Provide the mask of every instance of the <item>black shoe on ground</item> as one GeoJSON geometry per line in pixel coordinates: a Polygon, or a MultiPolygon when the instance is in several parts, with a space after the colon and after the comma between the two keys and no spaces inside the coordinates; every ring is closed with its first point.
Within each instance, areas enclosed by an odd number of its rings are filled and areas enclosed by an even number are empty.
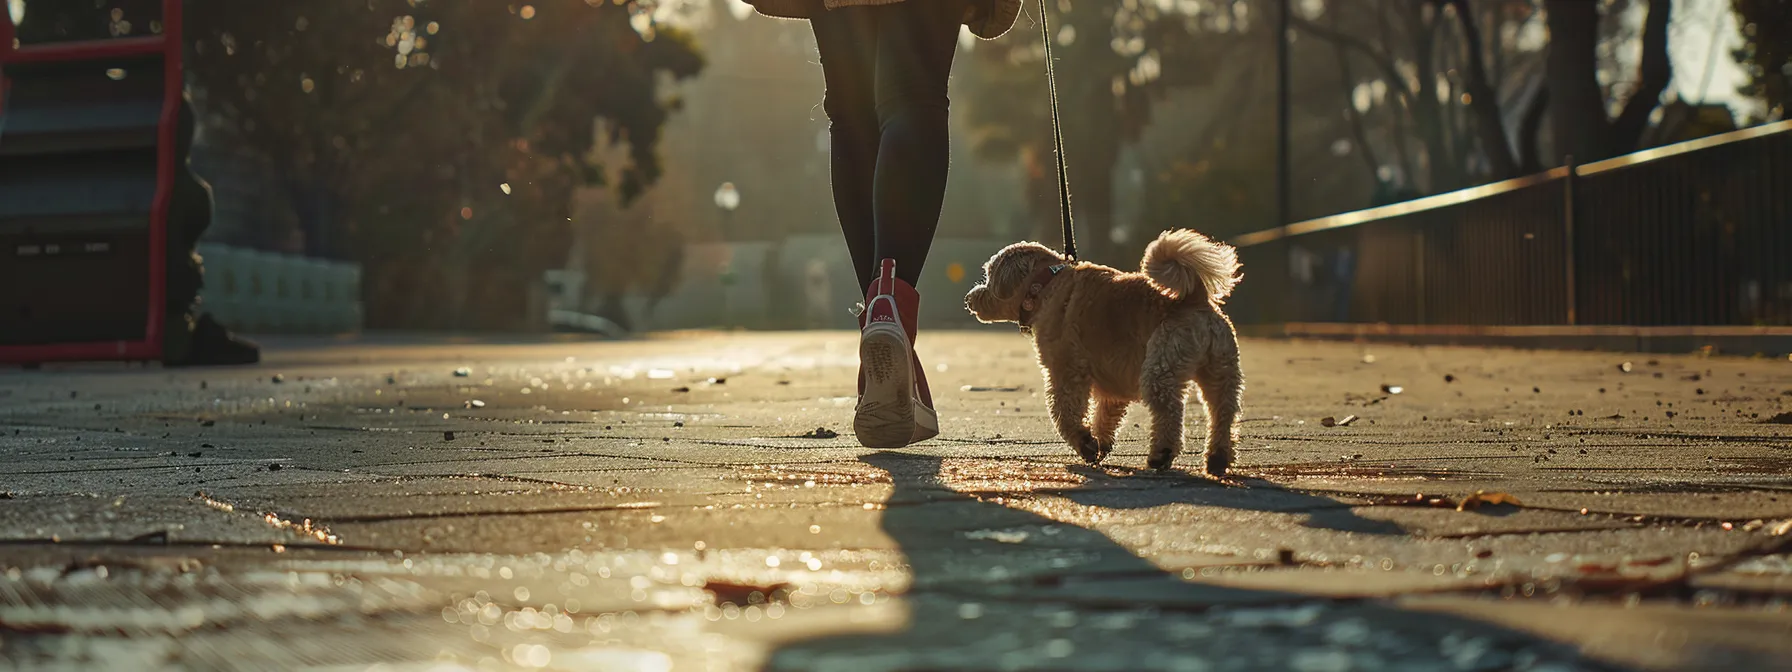
{"type": "Polygon", "coordinates": [[[234,335],[207,313],[197,318],[186,357],[180,360],[165,362],[165,366],[218,366],[255,364],[259,362],[259,346],[253,342],[234,335]]]}

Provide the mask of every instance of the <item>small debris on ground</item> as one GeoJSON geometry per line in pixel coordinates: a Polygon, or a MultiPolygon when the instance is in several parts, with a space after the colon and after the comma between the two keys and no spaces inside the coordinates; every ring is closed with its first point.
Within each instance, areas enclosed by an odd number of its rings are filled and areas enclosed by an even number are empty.
{"type": "Polygon", "coordinates": [[[1452,374],[1446,374],[1444,377],[1444,381],[1447,383],[1453,383],[1457,378],[1452,374]]]}
{"type": "Polygon", "coordinates": [[[466,402],[466,408],[483,408],[486,406],[486,402],[478,399],[474,399],[466,402]]]}
{"type": "Polygon", "coordinates": [[[1383,393],[1394,395],[1402,394],[1404,390],[1402,386],[1382,384],[1380,388],[1383,393]]]}
{"type": "Polygon", "coordinates": [[[966,385],[959,388],[963,392],[1014,392],[1022,390],[1021,386],[986,386],[966,385]]]}
{"type": "Polygon", "coordinates": [[[1343,426],[1347,426],[1359,419],[1357,415],[1348,415],[1340,419],[1328,416],[1320,420],[1320,424],[1325,427],[1343,426]]]}
{"type": "Polygon", "coordinates": [[[691,388],[687,386],[680,386],[671,389],[672,392],[679,393],[687,393],[691,391],[691,388]]]}
{"type": "Polygon", "coordinates": [[[135,536],[127,540],[127,543],[134,544],[148,544],[167,545],[169,542],[169,533],[165,530],[157,530],[135,536]]]}
{"type": "Polygon", "coordinates": [[[824,427],[818,427],[814,430],[796,438],[821,439],[830,439],[838,437],[838,433],[824,427]]]}
{"type": "Polygon", "coordinates": [[[1372,499],[1371,503],[1375,505],[1394,506],[1407,506],[1437,508],[1455,508],[1459,505],[1455,501],[1446,496],[1416,493],[1412,496],[1394,495],[1380,496],[1372,499]]]}
{"type": "Polygon", "coordinates": [[[443,439],[446,441],[451,441],[455,440],[455,432],[451,431],[443,431],[443,439]]]}
{"type": "Polygon", "coordinates": [[[707,383],[714,385],[721,385],[727,383],[727,378],[723,377],[713,377],[708,379],[707,383]]]}
{"type": "MultiPolygon", "coordinates": [[[[470,377],[472,370],[468,367],[460,367],[454,370],[453,375],[456,377],[470,377]]],[[[389,383],[391,380],[389,377],[389,383]]]]}
{"type": "Polygon", "coordinates": [[[268,471],[278,471],[283,469],[284,465],[277,463],[272,463],[267,466],[268,471]]]}
{"type": "Polygon", "coordinates": [[[1619,371],[1623,373],[1629,373],[1633,371],[1634,367],[1632,363],[1628,361],[1626,361],[1619,364],[1618,367],[1619,371]]]}
{"type": "Polygon", "coordinates": [[[275,384],[279,384],[284,383],[285,379],[283,374],[274,374],[271,378],[271,382],[275,384]]]}

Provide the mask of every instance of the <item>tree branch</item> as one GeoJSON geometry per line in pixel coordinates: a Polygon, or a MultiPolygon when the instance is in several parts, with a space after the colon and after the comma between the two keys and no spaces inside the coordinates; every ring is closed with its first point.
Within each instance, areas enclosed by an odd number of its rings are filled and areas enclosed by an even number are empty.
{"type": "Polygon", "coordinates": [[[1528,173],[1540,172],[1544,169],[1540,156],[1539,137],[1542,124],[1548,110],[1549,90],[1546,84],[1539,84],[1538,89],[1527,104],[1523,113],[1519,130],[1518,147],[1521,172],[1528,173]]]}
{"type": "Polygon", "coordinates": [[[1483,150],[1491,161],[1496,179],[1506,179],[1518,176],[1519,168],[1504,126],[1497,94],[1489,83],[1484,63],[1481,36],[1472,12],[1466,0],[1449,0],[1449,4],[1455,7],[1457,20],[1464,39],[1466,55],[1468,60],[1464,82],[1471,110],[1477,115],[1477,125],[1483,150]]]}
{"type": "Polygon", "coordinates": [[[1672,66],[1668,54],[1668,29],[1671,18],[1672,0],[1650,0],[1642,38],[1642,56],[1639,68],[1638,86],[1613,123],[1614,149],[1620,153],[1634,150],[1647,126],[1649,116],[1658,105],[1660,97],[1672,76],[1672,66]]]}
{"type": "MultiPolygon", "coordinates": [[[[1362,116],[1354,106],[1354,95],[1357,84],[1349,64],[1349,55],[1342,43],[1333,42],[1340,75],[1340,83],[1345,99],[1345,113],[1352,134],[1359,149],[1359,154],[1366,162],[1372,176],[1379,180],[1378,172],[1380,165],[1369,142],[1363,126],[1362,116]]],[[[1333,13],[1333,21],[1336,21],[1336,13],[1333,13]]]]}
{"type": "Polygon", "coordinates": [[[1340,47],[1355,51],[1367,57],[1390,81],[1390,85],[1405,95],[1412,94],[1405,80],[1390,57],[1372,44],[1343,32],[1317,24],[1307,19],[1297,16],[1290,16],[1290,22],[1297,28],[1340,47]]]}

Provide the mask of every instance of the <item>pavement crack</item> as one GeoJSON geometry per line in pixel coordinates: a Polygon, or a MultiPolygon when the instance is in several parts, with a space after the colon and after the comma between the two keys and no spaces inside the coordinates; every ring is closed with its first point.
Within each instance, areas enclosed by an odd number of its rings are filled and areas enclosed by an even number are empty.
{"type": "Polygon", "coordinates": [[[331,517],[326,520],[332,524],[361,524],[406,521],[463,518],[497,518],[578,513],[590,513],[649,510],[661,507],[659,502],[644,501],[611,505],[559,507],[539,509],[416,513],[331,517]]]}

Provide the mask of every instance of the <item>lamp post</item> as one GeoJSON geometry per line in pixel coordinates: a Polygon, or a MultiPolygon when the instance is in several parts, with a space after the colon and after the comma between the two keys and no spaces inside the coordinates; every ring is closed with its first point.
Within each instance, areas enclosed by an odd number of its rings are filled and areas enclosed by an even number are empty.
{"type": "Polygon", "coordinates": [[[740,193],[732,182],[723,182],[714,193],[714,201],[716,205],[722,212],[722,225],[725,235],[728,229],[729,221],[734,210],[738,208],[741,198],[740,193]]]}
{"type": "MultiPolygon", "coordinates": [[[[714,202],[721,211],[722,241],[726,244],[733,212],[739,207],[741,199],[740,192],[732,182],[723,182],[714,193],[714,202]]],[[[730,292],[734,277],[732,265],[732,253],[720,277],[720,283],[722,288],[723,313],[725,321],[732,323],[730,292]]]]}

